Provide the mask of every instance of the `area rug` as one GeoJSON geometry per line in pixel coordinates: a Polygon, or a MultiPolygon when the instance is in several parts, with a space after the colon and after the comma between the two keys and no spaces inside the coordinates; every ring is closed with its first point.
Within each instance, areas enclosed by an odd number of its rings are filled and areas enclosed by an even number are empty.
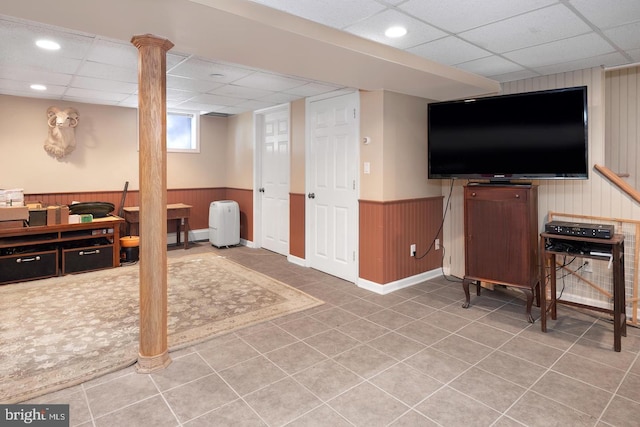
{"type": "MultiPolygon", "coordinates": [[[[139,267],[135,265],[94,272],[0,286],[0,403],[15,403],[70,386],[131,365],[137,360],[139,333],[139,267]]],[[[168,339],[170,352],[236,329],[320,305],[321,301],[283,283],[214,254],[196,254],[168,261],[168,339]]]]}

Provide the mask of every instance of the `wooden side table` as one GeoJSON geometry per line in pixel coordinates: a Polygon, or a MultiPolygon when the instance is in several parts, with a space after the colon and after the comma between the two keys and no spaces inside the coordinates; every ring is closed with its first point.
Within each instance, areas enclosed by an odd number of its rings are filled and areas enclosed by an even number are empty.
{"type": "MultiPolygon", "coordinates": [[[[180,246],[180,237],[181,229],[184,236],[184,249],[188,249],[189,245],[188,233],[189,231],[189,220],[191,205],[187,205],[182,203],[172,204],[167,205],[167,221],[176,220],[176,233],[177,245],[180,246]]],[[[124,217],[127,224],[128,233],[133,233],[132,228],[137,232],[137,228],[140,221],[139,213],[140,209],[138,206],[133,207],[123,207],[124,217]]]]}
{"type": "Polygon", "coordinates": [[[616,234],[610,239],[602,239],[546,233],[542,233],[540,241],[541,265],[541,296],[540,300],[541,314],[541,331],[546,333],[546,319],[549,311],[553,320],[557,319],[557,304],[561,304],[578,307],[611,314],[613,318],[614,334],[614,348],[616,352],[621,352],[621,336],[626,336],[626,314],[624,264],[624,235],[616,234]],[[559,255],[610,261],[612,265],[613,283],[613,308],[610,309],[558,299],[556,289],[556,258],[559,255]],[[547,260],[549,272],[550,301],[546,302],[546,289],[547,283],[546,279],[547,260]],[[566,247],[582,248],[580,252],[573,252],[569,250],[561,250],[559,246],[566,247]],[[588,248],[596,248],[592,251],[588,248]]]}

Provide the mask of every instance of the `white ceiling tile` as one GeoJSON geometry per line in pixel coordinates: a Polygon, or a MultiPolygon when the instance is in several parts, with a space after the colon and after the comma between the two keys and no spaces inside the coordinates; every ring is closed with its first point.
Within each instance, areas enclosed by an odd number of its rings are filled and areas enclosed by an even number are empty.
{"type": "Polygon", "coordinates": [[[538,76],[539,74],[533,71],[529,70],[522,70],[514,72],[498,75],[491,76],[490,78],[502,83],[507,82],[531,78],[538,76]]]}
{"type": "Polygon", "coordinates": [[[574,7],[592,23],[604,29],[634,22],[640,21],[640,1],[636,0],[615,0],[611,1],[595,0],[570,0],[570,4],[574,7]]]}
{"type": "Polygon", "coordinates": [[[124,43],[101,39],[96,39],[90,51],[87,56],[87,60],[100,63],[108,64],[119,67],[132,69],[136,70],[138,65],[138,50],[131,44],[124,43]]]}
{"type": "Polygon", "coordinates": [[[503,54],[504,56],[526,67],[538,67],[582,59],[594,56],[604,55],[612,52],[612,47],[601,38],[593,33],[584,35],[519,50],[503,54]]]}
{"type": "Polygon", "coordinates": [[[239,79],[252,73],[253,71],[245,68],[219,63],[198,58],[193,57],[168,70],[168,75],[187,77],[197,79],[214,81],[220,83],[230,83],[239,79]]]}
{"type": "MultiPolygon", "coordinates": [[[[59,57],[78,59],[85,57],[92,44],[94,37],[81,33],[69,30],[65,30],[46,25],[29,23],[29,22],[4,16],[0,16],[0,37],[3,41],[2,46],[5,48],[14,49],[29,56],[40,55],[44,53],[50,53],[39,48],[34,44],[37,40],[45,38],[59,43],[61,47],[55,54],[59,57]]],[[[3,55],[7,53],[1,50],[3,55]]]]}
{"type": "Polygon", "coordinates": [[[497,56],[492,56],[458,64],[457,66],[462,69],[475,73],[483,75],[499,75],[523,71],[523,67],[501,57],[497,56]]]}
{"type": "Polygon", "coordinates": [[[129,94],[136,93],[137,89],[137,84],[133,83],[113,81],[113,80],[102,79],[80,76],[76,76],[71,83],[72,87],[83,89],[87,89],[108,92],[113,92],[123,94],[129,94]]]}
{"type": "Polygon", "coordinates": [[[104,79],[112,79],[118,81],[133,83],[137,83],[138,77],[137,70],[133,70],[129,68],[123,68],[107,64],[105,64],[89,61],[85,61],[78,71],[78,75],[82,76],[99,78],[104,79]]]}
{"type": "Polygon", "coordinates": [[[299,86],[285,91],[286,93],[294,95],[300,97],[308,97],[330,92],[334,90],[338,89],[338,87],[322,83],[312,82],[313,83],[308,83],[302,86],[299,86]]]}
{"type": "Polygon", "coordinates": [[[115,106],[120,105],[120,101],[109,99],[102,99],[96,98],[92,96],[89,97],[79,96],[80,97],[64,95],[61,99],[68,102],[72,102],[92,104],[96,103],[95,99],[99,99],[99,104],[104,105],[111,105],[115,106]]]}
{"type": "Polygon", "coordinates": [[[477,59],[491,55],[491,53],[487,51],[458,38],[453,36],[450,36],[445,38],[437,40],[417,46],[408,50],[409,52],[443,64],[450,65],[477,59]]]}
{"type": "Polygon", "coordinates": [[[638,39],[640,36],[640,20],[638,22],[613,28],[608,30],[605,30],[604,33],[615,45],[622,49],[630,49],[638,47],[638,39]]]}
{"type": "Polygon", "coordinates": [[[86,99],[90,100],[95,98],[104,102],[110,101],[111,102],[118,102],[123,100],[127,98],[128,94],[117,93],[86,89],[76,88],[70,88],[65,92],[65,96],[68,97],[80,99],[86,99]]]}
{"type": "MultiPolygon", "coordinates": [[[[189,101],[185,101],[187,102],[182,102],[171,105],[168,102],[167,107],[170,108],[181,110],[197,111],[206,113],[207,112],[218,111],[222,110],[226,108],[226,106],[207,103],[200,103],[189,101]]],[[[245,109],[241,111],[246,111],[245,109]]]]}
{"type": "Polygon", "coordinates": [[[251,110],[246,110],[245,108],[235,107],[225,107],[223,106],[218,109],[216,109],[216,113],[222,114],[233,115],[240,114],[251,110]]]}
{"type": "Polygon", "coordinates": [[[534,70],[543,75],[559,73],[602,66],[607,67],[620,65],[626,63],[625,58],[617,52],[613,52],[608,54],[559,63],[547,66],[535,67],[534,70]]]}
{"type": "Polygon", "coordinates": [[[245,110],[243,111],[253,111],[262,109],[267,108],[273,106],[271,103],[257,100],[249,100],[237,105],[237,106],[245,110]]]}
{"type": "Polygon", "coordinates": [[[556,3],[558,0],[493,0],[489,1],[467,0],[446,1],[440,0],[411,0],[398,6],[402,10],[421,18],[426,22],[446,31],[458,32],[481,26],[556,3]]]}
{"type": "Polygon", "coordinates": [[[269,104],[274,105],[281,104],[291,102],[301,98],[301,97],[297,95],[280,92],[276,92],[262,97],[256,98],[257,101],[271,103],[269,104]]]}
{"type": "Polygon", "coordinates": [[[352,25],[345,27],[345,31],[355,34],[364,38],[376,41],[391,46],[402,49],[414,46],[446,36],[446,33],[407,15],[391,9],[360,21],[352,25]],[[404,37],[392,38],[385,36],[384,31],[391,26],[402,26],[407,29],[407,33],[404,37]]]}
{"type": "Polygon", "coordinates": [[[233,84],[225,85],[216,88],[215,90],[209,91],[209,93],[217,95],[229,96],[237,98],[249,99],[253,98],[257,98],[269,95],[275,92],[269,90],[253,88],[246,87],[233,84]]]}
{"type": "Polygon", "coordinates": [[[631,50],[627,50],[627,54],[631,56],[632,60],[635,62],[640,62],[640,49],[635,49],[631,50]]]}
{"type": "Polygon", "coordinates": [[[176,89],[188,91],[201,92],[207,92],[214,89],[224,86],[224,84],[210,80],[201,80],[167,74],[167,86],[176,89]]]}
{"type": "Polygon", "coordinates": [[[63,86],[47,85],[47,92],[39,91],[35,91],[30,88],[30,82],[18,81],[12,79],[8,79],[0,78],[0,90],[4,91],[4,90],[23,93],[34,94],[31,96],[37,97],[41,95],[61,95],[66,88],[63,86]]]}
{"type": "Polygon", "coordinates": [[[44,71],[66,74],[75,74],[82,63],[80,59],[70,58],[58,56],[51,52],[37,52],[32,55],[16,51],[10,52],[0,51],[0,65],[8,64],[20,67],[25,70],[44,71]]]}
{"type": "Polygon", "coordinates": [[[348,25],[368,17],[385,9],[385,6],[373,0],[350,0],[346,1],[324,0],[252,0],[255,2],[298,16],[329,26],[336,28],[342,28],[348,25]]]}
{"type": "Polygon", "coordinates": [[[69,84],[73,76],[72,74],[63,74],[39,69],[23,67],[23,66],[9,64],[7,65],[0,65],[0,78],[17,80],[18,81],[32,83],[38,83],[48,85],[56,85],[65,86],[69,84]]]}
{"type": "Polygon", "coordinates": [[[531,12],[461,33],[460,37],[493,52],[502,53],[537,45],[590,32],[591,28],[572,13],[568,8],[560,4],[531,12]],[[510,37],[504,37],[507,33],[510,37]]]}
{"type": "Polygon", "coordinates": [[[118,105],[135,108],[139,107],[138,106],[138,96],[136,93],[135,95],[131,95],[125,98],[124,100],[120,101],[118,105]]]}
{"type": "Polygon", "coordinates": [[[276,75],[269,73],[257,72],[237,80],[234,83],[241,86],[256,88],[270,88],[275,91],[282,91],[305,85],[306,81],[289,77],[276,75]]]}
{"type": "Polygon", "coordinates": [[[180,102],[186,101],[200,94],[197,92],[180,90],[172,89],[167,89],[166,93],[167,101],[171,101],[180,102]]]}
{"type": "Polygon", "coordinates": [[[166,66],[167,70],[170,70],[182,62],[186,60],[191,56],[188,55],[169,51],[166,55],[166,66]]]}
{"type": "Polygon", "coordinates": [[[215,104],[225,106],[235,106],[240,104],[245,100],[243,99],[230,97],[218,95],[204,94],[200,94],[190,99],[193,103],[208,104],[215,104]]]}

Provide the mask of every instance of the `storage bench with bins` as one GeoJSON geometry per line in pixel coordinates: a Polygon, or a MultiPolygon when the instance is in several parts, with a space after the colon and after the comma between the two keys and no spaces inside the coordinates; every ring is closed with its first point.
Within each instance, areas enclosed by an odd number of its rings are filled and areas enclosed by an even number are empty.
{"type": "Polygon", "coordinates": [[[90,223],[60,224],[56,225],[0,229],[0,284],[10,283],[56,276],[60,274],[70,274],[120,266],[119,233],[120,225],[124,220],[114,215],[101,218],[96,218],[90,223]]]}

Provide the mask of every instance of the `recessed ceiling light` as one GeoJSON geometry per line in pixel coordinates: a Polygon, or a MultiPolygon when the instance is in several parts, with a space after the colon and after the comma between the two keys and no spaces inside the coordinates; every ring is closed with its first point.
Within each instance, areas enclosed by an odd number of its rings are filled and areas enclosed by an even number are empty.
{"type": "Polygon", "coordinates": [[[30,88],[34,90],[41,91],[47,90],[47,88],[45,85],[39,84],[33,84],[29,86],[31,87],[30,88]]]}
{"type": "Polygon", "coordinates": [[[396,38],[401,37],[407,34],[407,29],[401,26],[392,26],[394,27],[390,27],[385,31],[385,35],[390,38],[396,38]]]}
{"type": "Polygon", "coordinates": [[[51,40],[42,39],[37,41],[36,40],[36,45],[41,48],[43,49],[50,50],[59,50],[61,46],[56,42],[51,40]]]}

